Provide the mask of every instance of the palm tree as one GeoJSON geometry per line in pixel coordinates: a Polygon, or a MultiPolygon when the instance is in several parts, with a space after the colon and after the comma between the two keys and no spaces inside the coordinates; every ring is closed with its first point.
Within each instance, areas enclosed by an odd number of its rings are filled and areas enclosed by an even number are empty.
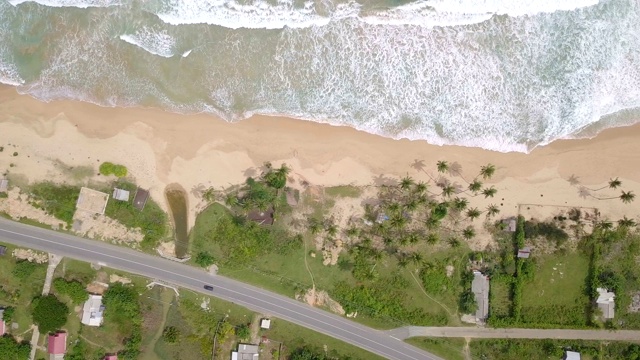
{"type": "Polygon", "coordinates": [[[407,220],[402,214],[397,213],[390,218],[389,222],[391,226],[392,227],[398,230],[402,229],[406,224],[407,220]]]}
{"type": "Polygon", "coordinates": [[[617,189],[622,184],[618,177],[614,178],[616,179],[610,179],[610,181],[608,183],[608,187],[612,189],[617,189]]]}
{"type": "Polygon", "coordinates": [[[619,197],[622,202],[625,203],[631,203],[635,198],[635,194],[631,191],[627,191],[629,192],[622,191],[622,193],[619,197]]]}
{"type": "Polygon", "coordinates": [[[449,165],[447,161],[445,161],[441,160],[437,162],[437,166],[438,172],[442,173],[446,173],[448,171],[449,167],[449,165]]]}
{"type": "Polygon", "coordinates": [[[486,197],[484,198],[492,197],[492,199],[497,192],[497,189],[494,188],[496,187],[490,186],[492,187],[483,189],[482,194],[486,197]]]}
{"type": "Polygon", "coordinates": [[[400,188],[404,190],[408,190],[413,186],[415,182],[414,181],[411,177],[407,176],[403,178],[402,177],[400,184],[400,188]]]}
{"type": "Polygon", "coordinates": [[[479,217],[481,213],[477,208],[472,208],[466,211],[468,212],[466,213],[467,217],[473,220],[479,217]]]}
{"type": "Polygon", "coordinates": [[[496,215],[500,212],[499,208],[496,205],[492,204],[488,206],[486,212],[487,213],[485,217],[490,218],[496,215]]]}
{"type": "Polygon", "coordinates": [[[481,167],[480,174],[485,180],[491,178],[495,172],[495,166],[489,163],[489,164],[486,165],[481,167]]]}
{"type": "Polygon", "coordinates": [[[480,181],[476,179],[475,179],[469,184],[468,189],[475,194],[476,194],[482,189],[483,183],[480,181]]]}
{"type": "Polygon", "coordinates": [[[469,240],[473,238],[476,234],[474,228],[471,226],[469,226],[463,230],[463,237],[467,240],[469,240]]]}
{"type": "Polygon", "coordinates": [[[337,235],[338,229],[336,225],[332,223],[330,223],[325,229],[328,235],[333,238],[334,237],[337,235]]]}
{"type": "Polygon", "coordinates": [[[632,219],[629,219],[625,216],[624,215],[623,219],[618,220],[618,226],[621,227],[629,228],[630,227],[634,227],[638,224],[632,219]]]}
{"type": "Polygon", "coordinates": [[[314,235],[319,233],[322,229],[320,222],[317,219],[313,218],[309,218],[308,221],[308,227],[310,232],[314,235]]]}
{"type": "Polygon", "coordinates": [[[412,262],[417,265],[421,263],[423,259],[423,257],[421,253],[417,252],[413,252],[410,256],[412,262]]]}
{"type": "Polygon", "coordinates": [[[598,228],[604,231],[611,231],[613,228],[613,223],[609,221],[605,220],[604,220],[602,221],[601,221],[596,224],[596,228],[598,228]]]}
{"type": "Polygon", "coordinates": [[[227,194],[225,198],[225,204],[229,207],[233,207],[238,205],[239,203],[238,197],[237,197],[235,193],[229,193],[231,194],[227,194]]]}
{"type": "Polygon", "coordinates": [[[442,188],[442,192],[441,194],[446,197],[451,197],[451,195],[453,195],[455,191],[455,187],[451,185],[446,185],[442,188]]]}
{"type": "Polygon", "coordinates": [[[466,198],[462,198],[456,197],[453,201],[453,208],[458,211],[463,211],[467,208],[468,204],[468,200],[466,198]]]}
{"type": "Polygon", "coordinates": [[[451,247],[456,248],[460,246],[461,244],[460,240],[459,239],[455,237],[450,237],[448,241],[451,247]]]}
{"type": "Polygon", "coordinates": [[[409,243],[412,244],[416,244],[419,240],[420,238],[418,234],[414,232],[413,232],[409,234],[408,233],[407,238],[409,243]]]}
{"type": "Polygon", "coordinates": [[[432,245],[436,244],[439,240],[439,238],[437,234],[435,233],[431,233],[427,236],[426,241],[427,243],[432,245]]]}
{"type": "Polygon", "coordinates": [[[417,199],[413,197],[407,201],[404,205],[404,208],[409,211],[413,211],[416,210],[419,204],[417,199]]]}
{"type": "Polygon", "coordinates": [[[423,194],[427,189],[427,184],[421,181],[417,183],[416,183],[414,188],[414,192],[417,194],[423,194]]]}
{"type": "Polygon", "coordinates": [[[404,268],[409,265],[409,261],[406,256],[406,255],[402,254],[398,256],[398,265],[400,268],[404,268]]]}

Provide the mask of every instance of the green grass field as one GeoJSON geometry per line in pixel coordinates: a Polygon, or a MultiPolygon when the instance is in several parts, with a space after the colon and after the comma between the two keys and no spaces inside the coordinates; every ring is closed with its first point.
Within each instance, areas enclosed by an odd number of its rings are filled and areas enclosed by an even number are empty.
{"type": "Polygon", "coordinates": [[[493,279],[490,283],[490,315],[500,318],[507,317],[510,315],[511,304],[510,297],[510,284],[504,280],[493,279]]]}
{"type": "Polygon", "coordinates": [[[407,339],[405,341],[410,344],[430,352],[447,360],[465,360],[464,348],[465,344],[465,340],[456,338],[432,338],[416,337],[407,339]]]}

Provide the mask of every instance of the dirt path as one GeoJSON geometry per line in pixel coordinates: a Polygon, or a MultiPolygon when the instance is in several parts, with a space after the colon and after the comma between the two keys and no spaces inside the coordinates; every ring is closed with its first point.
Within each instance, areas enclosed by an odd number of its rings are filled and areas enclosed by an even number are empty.
{"type": "Polygon", "coordinates": [[[594,340],[631,341],[637,341],[640,337],[640,330],[620,330],[616,331],[606,330],[585,330],[563,329],[534,329],[512,328],[501,329],[472,327],[429,327],[409,326],[386,331],[386,333],[393,337],[401,340],[412,337],[441,337],[488,338],[507,338],[530,339],[571,339],[594,340]]]}

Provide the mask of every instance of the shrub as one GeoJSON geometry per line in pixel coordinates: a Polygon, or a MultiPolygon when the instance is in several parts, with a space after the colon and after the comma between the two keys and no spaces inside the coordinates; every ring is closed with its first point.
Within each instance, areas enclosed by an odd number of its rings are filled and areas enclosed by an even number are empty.
{"type": "Polygon", "coordinates": [[[196,255],[195,262],[200,266],[204,268],[206,268],[213,264],[214,264],[215,260],[213,256],[209,253],[205,251],[201,251],[196,255]]]}
{"type": "Polygon", "coordinates": [[[8,324],[12,322],[14,313],[15,313],[15,308],[13,307],[6,307],[4,310],[2,320],[6,323],[8,324]]]}
{"type": "Polygon", "coordinates": [[[83,284],[76,280],[67,281],[61,278],[56,278],[53,282],[53,286],[58,293],[66,295],[70,297],[73,303],[73,304],[77,305],[82,303],[87,300],[89,296],[83,284]]]}
{"type": "Polygon", "coordinates": [[[241,339],[248,339],[251,335],[250,328],[245,324],[243,324],[236,328],[236,335],[241,339]]]}
{"type": "Polygon", "coordinates": [[[164,328],[162,335],[164,341],[172,344],[177,342],[179,338],[180,334],[179,330],[176,327],[172,326],[168,326],[164,328]]]}
{"type": "Polygon", "coordinates": [[[31,196],[35,201],[35,205],[41,208],[49,214],[65,222],[70,226],[72,224],[77,202],[79,196],[80,188],[76,186],[55,184],[51,182],[43,182],[32,185],[30,189],[31,196]]]}
{"type": "Polygon", "coordinates": [[[16,264],[15,268],[13,269],[12,273],[15,277],[24,282],[31,276],[38,266],[38,264],[31,262],[27,260],[19,260],[16,264]]]}
{"type": "Polygon", "coordinates": [[[16,156],[18,156],[18,152],[14,152],[13,154],[14,158],[16,156]]]}
{"type": "Polygon", "coordinates": [[[66,322],[69,312],[69,308],[65,304],[58,300],[56,296],[52,295],[47,295],[34,299],[34,305],[32,315],[35,324],[38,325],[40,332],[45,334],[60,329],[66,322]]]}
{"type": "Polygon", "coordinates": [[[127,168],[125,166],[117,164],[114,164],[110,162],[105,162],[100,165],[99,170],[101,174],[106,175],[112,175],[112,174],[119,178],[127,176],[128,172],[127,168]]]}
{"type": "Polygon", "coordinates": [[[8,334],[4,334],[6,335],[0,337],[0,359],[7,360],[21,360],[28,359],[31,349],[30,343],[26,340],[18,343],[14,337],[8,334]]]}
{"type": "Polygon", "coordinates": [[[470,289],[466,289],[461,295],[459,301],[459,308],[462,313],[469,314],[475,313],[477,309],[477,305],[474,293],[470,289]]]}

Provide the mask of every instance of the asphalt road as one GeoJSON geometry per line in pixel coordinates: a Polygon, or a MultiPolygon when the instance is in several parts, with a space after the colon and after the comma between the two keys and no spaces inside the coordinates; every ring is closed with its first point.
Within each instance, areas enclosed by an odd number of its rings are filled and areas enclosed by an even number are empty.
{"type": "Polygon", "coordinates": [[[619,330],[615,331],[607,330],[589,330],[567,329],[535,329],[513,328],[490,328],[468,327],[429,327],[410,326],[386,331],[386,333],[396,338],[403,339],[419,336],[426,337],[454,337],[477,338],[501,338],[524,339],[571,339],[594,340],[627,341],[638,341],[640,338],[640,331],[636,330],[619,330]]]}
{"type": "Polygon", "coordinates": [[[312,307],[304,303],[246,284],[217,275],[212,275],[199,269],[118,246],[26,225],[0,218],[0,241],[85,261],[90,262],[160,280],[235,303],[265,314],[289,321],[359,347],[389,359],[416,360],[443,360],[434,355],[407,344],[385,332],[369,328],[337,315],[312,307]],[[212,292],[203,289],[204,284],[210,284],[215,288],[212,292]]]}

